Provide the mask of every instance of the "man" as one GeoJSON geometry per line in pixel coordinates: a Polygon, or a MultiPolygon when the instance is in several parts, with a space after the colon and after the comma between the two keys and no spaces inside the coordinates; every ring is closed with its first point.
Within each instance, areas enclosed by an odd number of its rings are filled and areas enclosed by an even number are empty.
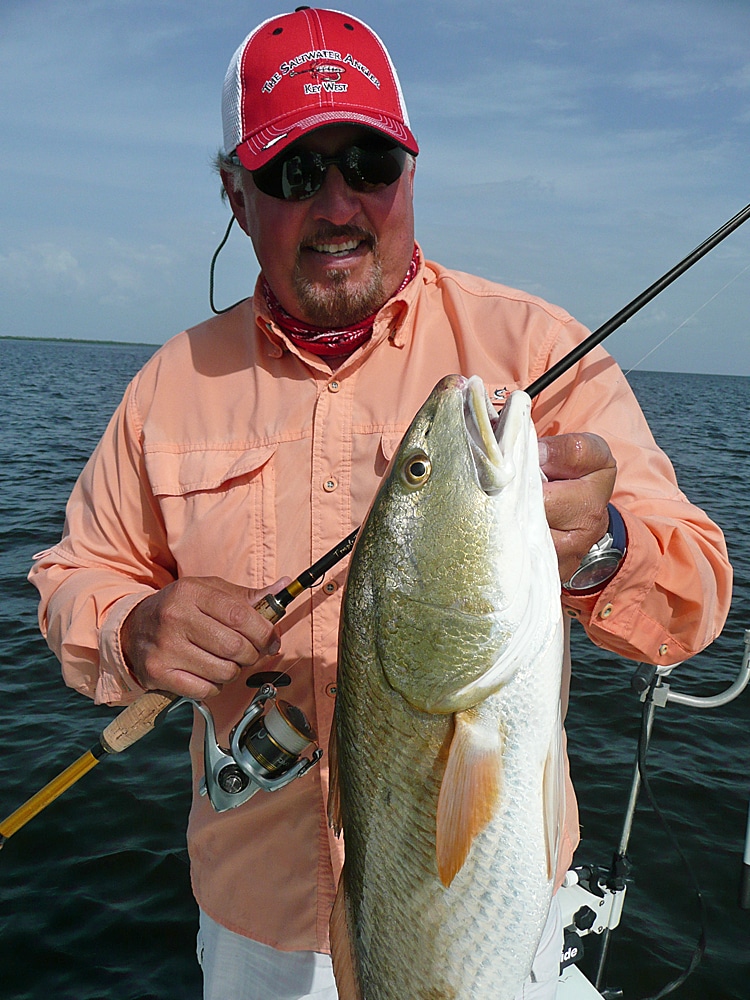
{"type": "MultiPolygon", "coordinates": [[[[222,177],[234,216],[252,241],[262,271],[253,298],[169,341],[137,375],[71,496],[63,540],[40,557],[30,576],[42,594],[40,623],[69,683],[101,702],[122,703],[151,688],[209,700],[221,743],[253,694],[244,683],[249,667],[265,656],[293,678],[288,697],[306,713],[325,747],[335,699],[337,625],[345,566],[292,606],[282,624],[274,628],[252,608],[255,600],[319,558],[361,522],[402,434],[438,379],[448,373],[480,374],[498,406],[512,389],[525,387],[585,337],[586,331],[562,310],[522,293],[427,262],[414,240],[412,201],[417,148],[391,58],[365,24],[343,13],[303,8],[263,23],[239,46],[224,83],[222,177]]],[[[670,665],[708,645],[722,627],[730,599],[731,573],[721,532],[679,492],[669,460],[658,450],[622,374],[602,349],[594,351],[534,401],[547,514],[558,554],[564,606],[598,644],[632,659],[670,665]]],[[[188,834],[194,891],[201,909],[201,953],[207,998],[335,996],[327,952],[328,922],[343,850],[326,825],[328,769],[325,755],[320,766],[274,795],[256,794],[245,806],[219,815],[196,794],[188,834]]],[[[560,955],[554,909],[526,996],[553,996],[560,955]]],[[[564,873],[578,839],[576,807],[568,779],[568,811],[559,864],[564,873]]],[[[198,719],[191,746],[196,786],[202,774],[202,725],[198,719]]]]}

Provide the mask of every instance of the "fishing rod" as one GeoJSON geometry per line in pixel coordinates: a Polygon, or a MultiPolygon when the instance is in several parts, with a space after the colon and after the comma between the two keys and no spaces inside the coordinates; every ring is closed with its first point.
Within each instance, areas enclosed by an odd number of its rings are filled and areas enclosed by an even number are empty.
{"type": "MultiPolygon", "coordinates": [[[[160,715],[180,702],[190,700],[168,692],[152,691],[144,694],[119,714],[103,731],[95,745],[0,824],[0,849],[8,838],[96,765],[105,756],[125,750],[151,731],[160,715]]],[[[525,390],[532,399],[636,313],[694,264],[750,218],[750,203],[689,254],[567,354],[525,390]]],[[[285,615],[287,606],[297,596],[310,587],[351,551],[358,532],[357,528],[279,593],[265,595],[255,607],[270,622],[276,623],[285,615]]],[[[216,802],[212,794],[209,767],[233,767],[219,747],[220,766],[211,755],[209,744],[212,727],[210,714],[197,702],[193,702],[207,721],[206,755],[208,792],[217,808],[216,802]]],[[[223,773],[228,785],[232,784],[228,770],[223,773]]],[[[255,698],[248,711],[255,710],[255,698]]]]}
{"type": "MultiPolygon", "coordinates": [[[[161,691],[148,691],[117,715],[103,730],[96,743],[73,763],[0,823],[0,849],[11,836],[88,772],[106,756],[123,752],[152,730],[162,714],[180,703],[191,701],[173,693],[161,691]]],[[[248,726],[255,720],[266,701],[276,695],[272,684],[264,684],[254,699],[235,735],[237,753],[245,767],[240,766],[240,773],[223,770],[232,764],[222,759],[217,766],[218,756],[206,740],[206,759],[212,758],[212,773],[217,779],[206,788],[215,806],[220,812],[221,791],[244,793],[243,802],[248,796],[247,770],[256,785],[265,786],[262,772],[258,772],[247,755],[251,734],[248,726]]],[[[283,618],[290,603],[319,580],[351,550],[356,536],[356,530],[329,551],[278,593],[265,595],[253,606],[263,617],[274,624],[283,618]]],[[[276,720],[277,735],[288,753],[281,763],[293,765],[298,755],[311,741],[303,743],[292,734],[293,729],[302,737],[309,735],[304,717],[299,709],[287,705],[276,720]]],[[[197,702],[193,702],[205,716],[205,711],[197,702]]],[[[213,737],[212,719],[209,731],[213,737]]],[[[237,800],[232,800],[232,805],[241,803],[237,800]]],[[[281,770],[280,764],[272,770],[281,770]]]]}
{"type": "Polygon", "coordinates": [[[693,265],[750,218],[750,203],[689,254],[605,323],[591,334],[536,380],[525,391],[532,399],[546,388],[597,345],[622,325],[693,265]]]}

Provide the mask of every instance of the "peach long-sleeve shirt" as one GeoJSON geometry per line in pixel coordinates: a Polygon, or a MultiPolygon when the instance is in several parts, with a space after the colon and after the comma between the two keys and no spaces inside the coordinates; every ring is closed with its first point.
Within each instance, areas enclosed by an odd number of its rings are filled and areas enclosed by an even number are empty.
{"type": "MultiPolygon", "coordinates": [[[[271,322],[261,294],[169,341],[132,381],[71,496],[62,541],[39,555],[29,577],[41,593],[40,624],[69,684],[101,703],[125,703],[142,693],[124,665],[119,642],[119,626],[135,603],[182,575],[217,576],[251,588],[263,588],[284,575],[295,576],[361,524],[389,460],[412,418],[438,380],[448,373],[479,374],[498,404],[515,388],[525,388],[585,337],[587,331],[562,310],[524,293],[426,262],[411,283],[379,311],[371,339],[332,373],[324,362],[295,348],[271,322]]],[[[721,629],[729,606],[732,579],[722,533],[679,491],[670,462],[656,445],[623,374],[599,347],[534,400],[533,416],[539,435],[592,430],[606,439],[619,465],[614,500],[628,530],[628,553],[615,578],[598,596],[565,600],[567,614],[578,617],[594,642],[629,658],[663,664],[679,662],[705,647],[721,629]]],[[[196,794],[187,831],[194,891],[200,906],[219,924],[284,950],[328,950],[328,921],[343,851],[326,824],[328,772],[326,755],[321,764],[277,793],[260,792],[238,809],[216,815],[207,799],[196,794]]],[[[325,750],[334,708],[337,634],[345,562],[291,606],[281,624],[282,652],[272,665],[294,678],[283,696],[306,712],[325,750]]],[[[222,744],[254,693],[239,679],[210,702],[222,744]]],[[[577,811],[568,778],[569,805],[559,865],[565,871],[578,840],[577,811]]],[[[191,748],[195,785],[202,775],[203,722],[197,715],[191,748]]]]}

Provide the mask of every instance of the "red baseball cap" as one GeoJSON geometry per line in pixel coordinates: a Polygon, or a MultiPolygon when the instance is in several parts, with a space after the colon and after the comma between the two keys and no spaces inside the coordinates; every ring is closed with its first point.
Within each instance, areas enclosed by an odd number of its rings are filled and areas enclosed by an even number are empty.
{"type": "Polygon", "coordinates": [[[396,70],[382,41],[364,22],[342,12],[300,6],[295,12],[267,19],[250,33],[234,54],[227,71],[223,89],[222,110],[225,153],[235,153],[248,170],[257,170],[290,144],[316,129],[329,124],[346,123],[361,125],[385,135],[416,156],[420,149],[412,133],[396,70]]]}

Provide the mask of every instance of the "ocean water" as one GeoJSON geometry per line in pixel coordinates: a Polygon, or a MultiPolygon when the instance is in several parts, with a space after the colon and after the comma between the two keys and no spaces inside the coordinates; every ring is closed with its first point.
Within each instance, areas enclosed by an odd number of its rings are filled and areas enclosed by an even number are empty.
{"type": "MultiPolygon", "coordinates": [[[[188,739],[190,712],[182,709],[133,749],[103,762],[8,841],[0,854],[0,1000],[200,1000],[200,977],[195,958],[196,909],[190,891],[184,833],[189,806],[188,739]]],[[[25,580],[32,554],[60,537],[65,499],[130,378],[154,349],[146,346],[0,340],[0,820],[90,746],[113,714],[63,687],[57,663],[37,631],[35,591],[25,580]]],[[[729,705],[706,713],[671,705],[657,711],[648,763],[652,788],[699,882],[708,913],[708,950],[698,970],[674,996],[692,1000],[748,1000],[750,996],[750,913],[738,909],[737,897],[750,789],[750,691],[729,705]]],[[[742,660],[744,629],[750,626],[750,552],[747,487],[750,378],[636,372],[629,376],[658,440],[673,459],[683,490],[724,528],[736,573],[733,607],[725,630],[710,649],[672,673],[673,688],[693,694],[716,694],[731,682],[742,660]]],[[[583,842],[575,861],[606,866],[619,842],[633,767],[641,706],[629,685],[635,666],[594,648],[579,629],[574,635],[575,670],[568,725],[572,769],[580,801],[583,842]]],[[[634,1000],[655,994],[686,965],[698,935],[697,908],[689,877],[646,800],[640,800],[629,849],[632,871],[622,924],[613,934],[605,982],[634,1000]]],[[[587,937],[586,968],[595,965],[598,941],[587,937]]]]}

